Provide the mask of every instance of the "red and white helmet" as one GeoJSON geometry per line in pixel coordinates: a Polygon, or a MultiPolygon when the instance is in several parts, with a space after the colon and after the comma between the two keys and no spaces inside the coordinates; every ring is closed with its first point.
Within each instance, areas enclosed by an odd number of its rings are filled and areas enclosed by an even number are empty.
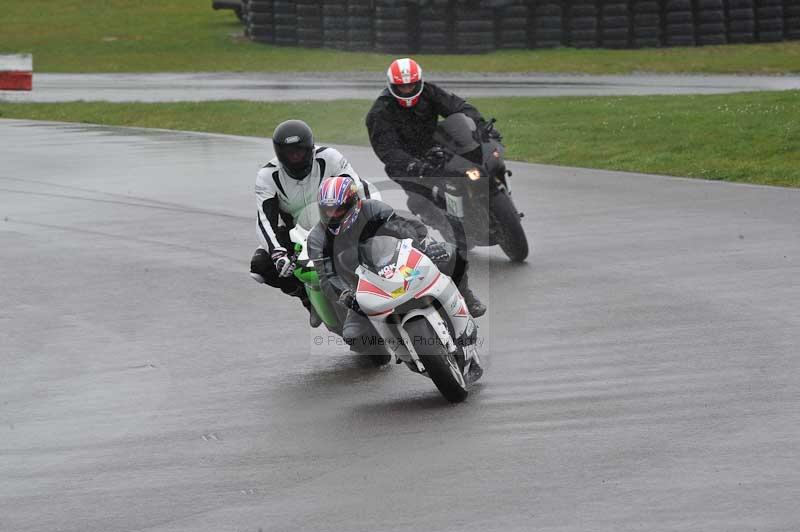
{"type": "Polygon", "coordinates": [[[388,89],[402,107],[409,108],[415,106],[418,102],[424,86],[422,70],[418,63],[412,59],[408,58],[402,58],[392,62],[387,72],[387,81],[388,89]]]}

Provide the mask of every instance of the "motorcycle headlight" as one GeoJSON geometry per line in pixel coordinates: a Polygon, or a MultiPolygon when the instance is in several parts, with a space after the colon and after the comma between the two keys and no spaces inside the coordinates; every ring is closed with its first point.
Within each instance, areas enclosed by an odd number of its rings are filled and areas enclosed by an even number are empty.
{"type": "Polygon", "coordinates": [[[466,171],[466,175],[470,180],[475,181],[479,180],[481,176],[480,170],[477,169],[477,168],[473,168],[466,171]]]}

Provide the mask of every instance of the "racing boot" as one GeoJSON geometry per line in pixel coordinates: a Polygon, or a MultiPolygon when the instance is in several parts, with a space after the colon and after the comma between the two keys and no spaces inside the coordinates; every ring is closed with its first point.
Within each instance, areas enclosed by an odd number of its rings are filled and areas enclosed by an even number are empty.
{"type": "Polygon", "coordinates": [[[313,328],[317,328],[322,324],[322,320],[316,311],[309,299],[305,290],[302,286],[291,292],[287,292],[288,295],[299,298],[306,309],[309,313],[309,325],[313,328]]]}
{"type": "Polygon", "coordinates": [[[302,303],[304,307],[308,310],[309,314],[309,325],[313,328],[317,328],[322,324],[322,320],[311,303],[307,296],[305,298],[301,298],[302,303]]]}
{"type": "Polygon", "coordinates": [[[482,316],[486,313],[487,307],[475,295],[471,289],[464,283],[464,285],[460,291],[465,300],[469,313],[476,318],[482,316]]]}
{"type": "Polygon", "coordinates": [[[475,382],[480,379],[484,371],[479,359],[478,354],[474,353],[471,362],[470,367],[465,376],[465,379],[469,385],[475,382]]]}

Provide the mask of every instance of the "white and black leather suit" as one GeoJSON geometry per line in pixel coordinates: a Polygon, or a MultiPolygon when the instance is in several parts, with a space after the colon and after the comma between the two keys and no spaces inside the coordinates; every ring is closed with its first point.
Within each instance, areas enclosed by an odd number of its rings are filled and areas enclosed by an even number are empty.
{"type": "Polygon", "coordinates": [[[321,146],[314,146],[314,160],[309,173],[305,178],[299,180],[289,176],[275,157],[262,167],[257,174],[255,189],[257,204],[257,232],[261,244],[251,259],[251,273],[260,277],[265,284],[279,288],[285,293],[302,297],[304,293],[302,283],[293,275],[280,278],[270,257],[276,249],[281,248],[291,251],[292,244],[289,238],[289,230],[297,224],[305,228],[312,228],[319,220],[319,211],[317,203],[317,194],[321,181],[328,177],[344,175],[350,176],[357,183],[359,196],[366,199],[370,196],[369,185],[361,180],[351,165],[339,151],[333,148],[321,146]]]}

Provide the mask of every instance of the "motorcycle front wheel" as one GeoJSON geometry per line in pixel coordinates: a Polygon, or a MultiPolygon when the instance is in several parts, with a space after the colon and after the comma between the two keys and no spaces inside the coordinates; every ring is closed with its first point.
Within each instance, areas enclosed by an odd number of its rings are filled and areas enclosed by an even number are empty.
{"type": "Polygon", "coordinates": [[[462,369],[456,359],[455,355],[449,353],[427,320],[422,317],[411,319],[405,326],[408,333],[413,342],[414,347],[428,375],[433,381],[440,393],[449,401],[454,403],[464,402],[468,395],[467,385],[462,374],[462,369]]]}
{"type": "Polygon", "coordinates": [[[501,191],[494,194],[491,200],[491,212],[494,223],[495,234],[499,245],[512,262],[523,262],[527,257],[529,253],[528,241],[521,223],[519,214],[509,196],[501,191]]]}

